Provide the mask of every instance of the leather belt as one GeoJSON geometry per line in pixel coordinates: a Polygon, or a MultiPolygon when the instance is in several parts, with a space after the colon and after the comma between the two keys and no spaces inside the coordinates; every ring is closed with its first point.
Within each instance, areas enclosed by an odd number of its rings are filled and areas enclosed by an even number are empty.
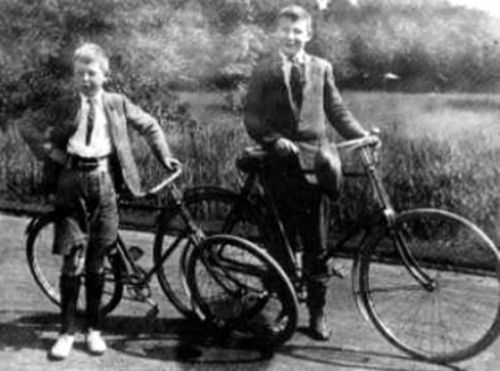
{"type": "Polygon", "coordinates": [[[75,155],[70,154],[68,158],[66,163],[66,167],[71,170],[86,171],[90,171],[98,169],[103,170],[108,170],[109,160],[109,156],[97,157],[82,157],[75,155]]]}

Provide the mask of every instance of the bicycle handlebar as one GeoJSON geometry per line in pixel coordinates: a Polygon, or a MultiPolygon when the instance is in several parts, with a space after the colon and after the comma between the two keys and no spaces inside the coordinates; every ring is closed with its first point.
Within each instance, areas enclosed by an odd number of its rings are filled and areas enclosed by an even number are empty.
{"type": "MultiPolygon", "coordinates": [[[[355,139],[343,141],[335,143],[336,149],[356,149],[362,147],[370,146],[374,146],[380,144],[380,140],[378,134],[370,134],[370,135],[355,139]]],[[[260,146],[253,146],[245,148],[245,153],[253,157],[262,157],[266,156],[269,152],[260,146]]]]}
{"type": "MultiPolygon", "coordinates": [[[[351,140],[348,140],[335,143],[336,149],[353,150],[369,147],[373,147],[374,149],[381,144],[378,134],[378,130],[374,129],[369,135],[351,140]]],[[[243,157],[239,159],[239,163],[238,167],[242,168],[250,166],[250,159],[258,160],[259,162],[265,160],[269,154],[269,151],[265,149],[260,146],[254,146],[245,148],[243,157]]],[[[312,148],[316,147],[314,146],[308,145],[312,148]]]]}
{"type": "Polygon", "coordinates": [[[136,196],[139,197],[145,197],[154,195],[158,193],[171,183],[173,181],[177,178],[179,177],[182,172],[182,168],[179,164],[179,166],[163,180],[158,184],[150,189],[145,191],[138,195],[136,196]]]}
{"type": "Polygon", "coordinates": [[[350,149],[352,150],[357,149],[362,147],[373,146],[380,144],[380,140],[378,136],[373,134],[370,134],[370,135],[363,137],[351,140],[343,141],[336,144],[336,145],[338,149],[350,149]]]}

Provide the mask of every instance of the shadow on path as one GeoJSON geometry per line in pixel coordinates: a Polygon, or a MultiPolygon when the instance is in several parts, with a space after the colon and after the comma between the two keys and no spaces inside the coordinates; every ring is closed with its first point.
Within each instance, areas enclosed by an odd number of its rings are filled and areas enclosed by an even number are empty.
{"type": "MultiPolygon", "coordinates": [[[[252,344],[239,344],[215,333],[212,329],[200,323],[180,318],[166,319],[160,318],[149,320],[140,317],[112,315],[106,319],[105,335],[109,348],[131,356],[154,360],[178,362],[181,367],[184,363],[188,369],[194,364],[208,364],[225,366],[229,369],[238,364],[249,364],[263,370],[271,366],[274,358],[279,357],[281,361],[296,365],[302,363],[321,365],[326,368],[338,367],[378,371],[394,371],[398,370],[425,371],[433,370],[440,371],[461,371],[459,367],[433,364],[412,359],[403,355],[335,346],[329,343],[303,342],[296,341],[303,338],[300,334],[284,345],[272,351],[269,347],[252,344]]],[[[54,313],[25,312],[11,321],[0,323],[0,351],[17,351],[25,348],[48,350],[58,330],[58,315],[54,313]]]]}
{"type": "MultiPolygon", "coordinates": [[[[306,344],[286,344],[278,351],[282,354],[300,361],[306,361],[324,365],[330,368],[338,367],[378,371],[398,371],[402,370],[409,371],[463,371],[463,369],[454,365],[445,365],[437,364],[422,360],[417,360],[403,353],[390,353],[365,349],[361,349],[350,346],[343,347],[330,344],[314,343],[306,344]]],[[[305,332],[305,329],[299,329],[299,332],[305,332]]]]}
{"type": "MultiPolygon", "coordinates": [[[[47,331],[58,332],[58,315],[54,313],[34,313],[15,319],[10,322],[0,322],[0,351],[17,351],[28,348],[35,349],[40,349],[44,350],[49,348],[53,340],[43,335],[47,331]]],[[[5,313],[1,310],[0,314],[3,318],[5,313]]]]}

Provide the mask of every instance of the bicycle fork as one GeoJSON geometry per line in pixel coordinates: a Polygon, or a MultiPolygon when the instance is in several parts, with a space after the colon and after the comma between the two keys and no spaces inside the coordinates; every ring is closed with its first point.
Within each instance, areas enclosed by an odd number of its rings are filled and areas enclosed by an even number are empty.
{"type": "MultiPolygon", "coordinates": [[[[368,248],[374,244],[378,244],[381,239],[386,235],[391,237],[392,241],[396,246],[397,253],[408,273],[426,290],[430,292],[436,290],[437,286],[434,280],[426,274],[412,254],[411,250],[407,245],[400,231],[389,224],[380,229],[376,229],[372,232],[367,232],[360,244],[360,249],[354,260],[351,273],[352,285],[352,291],[355,298],[358,310],[366,320],[371,320],[365,308],[365,304],[361,292],[361,261],[368,248]],[[375,237],[369,239],[366,237],[371,234],[375,237]]],[[[364,286],[366,287],[366,281],[364,286]]]]}
{"type": "Polygon", "coordinates": [[[356,306],[358,310],[366,321],[370,321],[370,318],[365,306],[361,292],[361,286],[360,282],[361,276],[361,262],[366,250],[373,244],[378,242],[381,238],[382,239],[385,233],[385,227],[380,230],[374,230],[375,233],[367,231],[363,237],[359,245],[360,247],[354,259],[351,270],[351,285],[352,293],[355,299],[356,306]],[[368,238],[369,235],[373,235],[373,238],[368,238]]]}

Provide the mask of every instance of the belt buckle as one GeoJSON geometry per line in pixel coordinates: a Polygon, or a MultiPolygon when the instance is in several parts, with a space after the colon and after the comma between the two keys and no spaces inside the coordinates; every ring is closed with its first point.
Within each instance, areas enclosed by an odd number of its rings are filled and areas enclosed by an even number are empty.
{"type": "Polygon", "coordinates": [[[89,171],[98,168],[99,164],[99,161],[96,159],[92,159],[95,161],[79,161],[79,163],[77,166],[78,169],[83,170],[89,171]]]}
{"type": "Polygon", "coordinates": [[[73,156],[71,158],[70,156],[69,167],[70,169],[86,171],[90,171],[96,169],[101,165],[101,161],[99,159],[95,158],[85,158],[73,156]]]}

